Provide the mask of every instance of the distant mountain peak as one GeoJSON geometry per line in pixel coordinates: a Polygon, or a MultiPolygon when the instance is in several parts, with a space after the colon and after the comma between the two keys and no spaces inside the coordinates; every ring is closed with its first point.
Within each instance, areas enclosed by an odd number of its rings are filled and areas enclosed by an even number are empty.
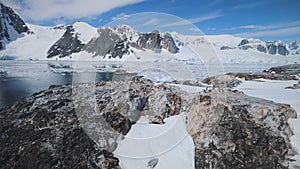
{"type": "Polygon", "coordinates": [[[157,30],[155,30],[150,33],[146,33],[138,32],[129,26],[127,25],[118,25],[111,27],[101,27],[97,29],[85,23],[80,22],[76,22],[68,27],[68,28],[61,38],[49,49],[47,58],[51,58],[57,56],[60,58],[70,56],[74,53],[77,53],[81,51],[85,51],[94,55],[92,56],[101,56],[111,58],[122,58],[124,54],[129,54],[135,51],[131,49],[146,50],[151,50],[157,53],[160,53],[162,49],[165,49],[171,53],[177,53],[179,49],[176,45],[170,33],[161,33],[157,30]]]}
{"type": "Polygon", "coordinates": [[[29,29],[23,20],[14,12],[12,8],[6,6],[1,3],[0,4],[0,45],[0,49],[4,49],[5,48],[5,44],[16,39],[21,36],[23,35],[21,34],[29,31],[29,29]]]}
{"type": "Polygon", "coordinates": [[[273,55],[280,55],[284,56],[289,55],[298,55],[300,52],[300,45],[299,43],[295,43],[287,44],[279,40],[273,41],[269,41],[265,42],[257,39],[249,38],[247,39],[242,39],[238,45],[234,47],[230,47],[224,46],[221,47],[221,50],[225,50],[236,49],[236,48],[244,50],[256,50],[260,52],[267,53],[273,55]]]}

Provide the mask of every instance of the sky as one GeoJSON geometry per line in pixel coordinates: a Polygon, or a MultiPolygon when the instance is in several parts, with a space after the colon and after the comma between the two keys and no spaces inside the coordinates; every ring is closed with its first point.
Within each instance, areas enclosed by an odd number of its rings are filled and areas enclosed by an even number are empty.
{"type": "Polygon", "coordinates": [[[257,38],[266,41],[281,40],[285,42],[290,42],[295,40],[300,41],[300,0],[261,0],[257,1],[241,0],[0,0],[6,5],[11,7],[28,23],[49,26],[53,26],[59,24],[69,25],[77,21],[84,21],[95,27],[117,24],[128,24],[139,31],[150,31],[156,29],[163,31],[176,31],[184,34],[197,35],[209,35],[228,34],[248,38],[257,38]]]}

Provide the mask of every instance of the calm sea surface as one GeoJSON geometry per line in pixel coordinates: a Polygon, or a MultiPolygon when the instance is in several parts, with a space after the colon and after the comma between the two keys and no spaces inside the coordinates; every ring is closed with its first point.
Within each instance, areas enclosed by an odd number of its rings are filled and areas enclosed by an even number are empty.
{"type": "MultiPolygon", "coordinates": [[[[36,92],[47,89],[51,85],[58,85],[85,82],[93,82],[128,79],[131,76],[126,74],[122,75],[114,75],[111,71],[127,69],[123,67],[121,63],[98,64],[94,62],[85,62],[78,65],[78,63],[71,61],[28,61],[6,60],[0,60],[0,108],[10,105],[23,98],[31,95],[36,92]]],[[[224,72],[258,72],[272,67],[274,65],[258,64],[227,64],[222,66],[224,67],[224,72]]],[[[197,79],[200,80],[206,77],[207,73],[199,73],[199,70],[205,70],[204,66],[199,64],[194,66],[193,64],[188,67],[198,76],[197,79]]]]}

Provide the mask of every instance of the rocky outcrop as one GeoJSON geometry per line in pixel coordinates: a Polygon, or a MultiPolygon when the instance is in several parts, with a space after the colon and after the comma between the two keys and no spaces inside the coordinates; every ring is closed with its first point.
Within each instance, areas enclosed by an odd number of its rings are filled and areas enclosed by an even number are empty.
{"type": "Polygon", "coordinates": [[[219,48],[221,49],[219,50],[228,50],[233,49],[235,48],[227,46],[223,46],[219,48]]]}
{"type": "Polygon", "coordinates": [[[267,48],[264,46],[260,44],[257,46],[257,50],[261,52],[266,53],[267,52],[267,48]]]}
{"type": "Polygon", "coordinates": [[[5,41],[12,41],[19,37],[23,33],[25,33],[30,30],[29,29],[22,19],[9,7],[6,6],[1,3],[0,4],[0,46],[0,50],[5,48],[5,41]]]}
{"type": "Polygon", "coordinates": [[[297,41],[295,41],[289,44],[290,52],[290,53],[296,55],[300,54],[300,43],[297,41]]]}
{"type": "MultiPolygon", "coordinates": [[[[208,168],[287,168],[288,156],[293,155],[289,139],[292,133],[287,122],[289,118],[296,118],[296,113],[290,106],[247,96],[239,92],[223,89],[206,90],[198,93],[189,93],[169,84],[155,84],[148,80],[140,78],[135,78],[129,81],[122,81],[100,82],[95,84],[84,84],[57,86],[52,86],[47,90],[35,94],[9,107],[0,110],[0,128],[1,132],[0,143],[0,168],[108,168],[119,168],[118,164],[119,160],[113,154],[119,142],[142,116],[148,117],[149,123],[158,124],[163,124],[165,119],[172,116],[185,113],[188,133],[193,137],[195,148],[195,165],[197,169],[208,168]]],[[[152,162],[154,167],[156,163],[158,159],[152,162]]]]}
{"type": "MultiPolygon", "coordinates": [[[[238,45],[239,48],[243,50],[255,49],[259,51],[259,52],[268,53],[272,55],[278,54],[281,55],[285,56],[290,54],[290,50],[289,45],[285,44],[284,43],[280,41],[266,42],[261,41],[252,39],[243,39],[238,45]]],[[[298,46],[295,43],[293,47],[295,48],[298,46]]],[[[295,54],[295,52],[292,52],[292,54],[295,54]]]]}
{"type": "Polygon", "coordinates": [[[267,42],[266,45],[268,50],[268,54],[269,53],[274,55],[275,54],[277,54],[285,56],[289,54],[289,52],[287,46],[281,42],[273,41],[275,42],[267,42]]]}
{"type": "Polygon", "coordinates": [[[78,34],[75,31],[73,27],[74,26],[68,26],[66,29],[66,31],[59,40],[55,42],[47,52],[47,58],[51,58],[57,56],[60,58],[67,57],[65,56],[69,56],[73,53],[77,53],[80,52],[84,45],[78,38],[78,34]]]}
{"type": "Polygon", "coordinates": [[[159,53],[161,52],[161,38],[159,32],[160,31],[155,30],[151,33],[144,33],[140,34],[139,38],[136,43],[140,48],[149,49],[153,50],[154,52],[159,53]]]}
{"type": "Polygon", "coordinates": [[[162,49],[165,49],[174,54],[178,52],[179,49],[178,48],[175,43],[173,38],[172,37],[169,33],[165,33],[161,36],[160,32],[156,30],[151,33],[144,33],[140,34],[139,38],[136,43],[139,48],[145,49],[149,49],[157,53],[160,53],[162,49]]]}
{"type": "Polygon", "coordinates": [[[242,46],[249,43],[249,40],[247,39],[243,39],[238,45],[238,46],[242,46]]]}
{"type": "MultiPolygon", "coordinates": [[[[162,48],[166,49],[167,50],[171,53],[176,54],[174,53],[178,53],[179,49],[176,45],[172,36],[170,35],[172,34],[166,33],[163,34],[162,43],[162,48]]],[[[179,44],[180,46],[180,43],[179,44]]]]}
{"type": "Polygon", "coordinates": [[[114,157],[112,153],[98,147],[95,143],[86,133],[81,126],[76,115],[75,108],[71,99],[72,86],[52,86],[48,90],[37,93],[11,106],[0,110],[0,129],[1,133],[0,158],[0,168],[4,169],[13,168],[61,168],[92,168],[119,169],[118,164],[118,159],[114,157]]]}
{"type": "Polygon", "coordinates": [[[109,58],[114,58],[118,57],[121,58],[125,54],[129,54],[129,49],[128,42],[126,42],[126,39],[121,39],[121,37],[110,29],[111,28],[100,28],[96,31],[98,31],[99,37],[91,39],[84,47],[83,50],[84,50],[95,55],[93,56],[107,56],[107,54],[109,58]]]}
{"type": "Polygon", "coordinates": [[[300,89],[300,80],[298,83],[294,84],[291,86],[286,87],[286,89],[300,89]]]}
{"type": "Polygon", "coordinates": [[[165,49],[171,53],[175,54],[180,50],[176,45],[170,33],[159,33],[158,31],[154,31],[151,33],[141,33],[137,32],[128,26],[116,26],[112,28],[97,28],[98,36],[94,37],[86,43],[82,43],[79,39],[80,33],[76,33],[72,25],[67,27],[67,29],[63,36],[49,49],[47,59],[56,56],[60,57],[65,57],[69,56],[74,53],[77,53],[81,51],[85,51],[89,53],[92,53],[94,57],[99,56],[110,58],[121,58],[125,55],[134,52],[132,49],[145,50],[151,50],[155,52],[160,53],[162,49],[165,49]]]}
{"type": "Polygon", "coordinates": [[[274,67],[271,68],[264,72],[266,72],[276,74],[290,76],[298,76],[299,78],[300,74],[300,64],[289,64],[291,65],[286,65],[282,66],[274,67]]]}

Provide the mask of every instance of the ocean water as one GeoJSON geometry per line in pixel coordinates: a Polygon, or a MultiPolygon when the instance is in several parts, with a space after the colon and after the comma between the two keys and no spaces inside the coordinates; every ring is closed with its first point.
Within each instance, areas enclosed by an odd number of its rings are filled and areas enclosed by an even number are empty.
{"type": "MultiPolygon", "coordinates": [[[[87,82],[94,82],[116,80],[122,80],[130,78],[133,74],[124,74],[120,73],[114,74],[111,72],[122,70],[131,70],[136,67],[143,67],[143,65],[139,63],[132,64],[128,67],[124,66],[121,62],[106,62],[102,63],[92,62],[80,62],[80,63],[73,61],[30,61],[8,60],[0,60],[0,108],[13,104],[21,99],[29,96],[36,92],[47,89],[51,85],[57,85],[87,82]]],[[[261,64],[224,64],[223,69],[224,73],[229,72],[260,72],[275,65],[261,64]]],[[[206,72],[206,67],[200,64],[186,64],[191,73],[194,74],[196,80],[200,80],[210,75],[206,72]]],[[[180,69],[173,64],[167,63],[169,73],[176,72],[176,71],[180,73],[180,69]]],[[[152,67],[151,71],[157,72],[152,67]]],[[[162,73],[158,72],[161,78],[162,73]]],[[[155,73],[149,74],[155,76],[155,73]]]]}

